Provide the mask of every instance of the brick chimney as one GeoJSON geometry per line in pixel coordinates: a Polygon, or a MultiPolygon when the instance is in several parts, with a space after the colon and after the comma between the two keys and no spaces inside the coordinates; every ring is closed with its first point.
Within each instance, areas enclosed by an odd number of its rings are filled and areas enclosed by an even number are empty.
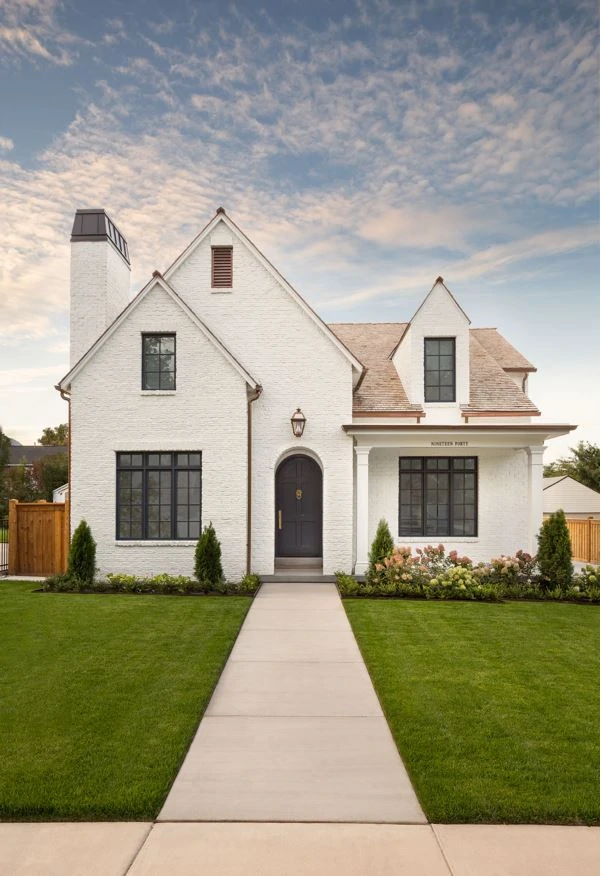
{"type": "Polygon", "coordinates": [[[74,366],[129,302],[130,284],[130,267],[128,247],[125,239],[103,209],[86,209],[76,211],[71,237],[70,326],[70,367],[74,366]]]}

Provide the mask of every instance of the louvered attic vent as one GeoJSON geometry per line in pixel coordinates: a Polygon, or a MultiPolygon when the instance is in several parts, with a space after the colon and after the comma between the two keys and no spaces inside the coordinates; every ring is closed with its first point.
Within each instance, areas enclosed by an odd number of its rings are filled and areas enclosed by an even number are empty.
{"type": "Polygon", "coordinates": [[[231,288],[233,284],[233,246],[214,246],[212,249],[212,288],[231,288]]]}

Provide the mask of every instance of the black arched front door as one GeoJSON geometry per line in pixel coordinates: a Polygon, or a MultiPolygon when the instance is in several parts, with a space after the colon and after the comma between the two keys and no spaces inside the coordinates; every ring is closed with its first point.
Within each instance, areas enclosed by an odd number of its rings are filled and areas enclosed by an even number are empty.
{"type": "Polygon", "coordinates": [[[276,557],[322,557],[322,473],[318,464],[312,459],[303,455],[295,455],[284,460],[279,466],[276,473],[276,557]]]}

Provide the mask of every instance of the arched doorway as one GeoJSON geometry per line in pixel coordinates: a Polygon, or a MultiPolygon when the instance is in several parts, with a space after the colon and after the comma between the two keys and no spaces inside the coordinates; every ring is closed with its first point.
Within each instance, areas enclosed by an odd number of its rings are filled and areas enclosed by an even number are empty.
{"type": "Polygon", "coordinates": [[[316,461],[306,455],[298,454],[284,459],[276,470],[275,487],[276,498],[275,549],[276,557],[322,557],[322,472],[316,461]]]}

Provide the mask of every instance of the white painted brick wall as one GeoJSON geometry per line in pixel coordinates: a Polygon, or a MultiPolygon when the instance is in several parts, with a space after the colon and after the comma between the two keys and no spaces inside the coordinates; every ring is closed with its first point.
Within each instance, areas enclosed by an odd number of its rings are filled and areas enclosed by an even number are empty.
{"type": "Polygon", "coordinates": [[[97,542],[97,561],[102,573],[121,571],[139,575],[165,573],[193,575],[194,542],[151,543],[132,543],[116,541],[116,451],[157,450],[201,450],[203,455],[202,524],[212,521],[222,545],[224,573],[233,580],[245,572],[246,546],[246,385],[241,377],[163,290],[156,286],[74,380],[72,387],[72,528],[85,516],[97,542]],[[175,394],[143,395],[141,389],[141,332],[177,332],[177,386],[175,394]]]}
{"type": "Polygon", "coordinates": [[[526,452],[519,449],[489,449],[477,448],[459,455],[478,456],[478,536],[474,538],[454,538],[432,537],[425,539],[412,539],[398,536],[398,526],[399,456],[446,455],[419,449],[373,448],[370,453],[369,474],[369,537],[371,545],[380,517],[387,519],[396,545],[410,545],[413,549],[427,545],[443,543],[448,550],[455,550],[477,561],[487,561],[501,554],[512,554],[519,549],[528,549],[528,477],[526,452]]]}
{"type": "Polygon", "coordinates": [[[318,457],[323,471],[323,555],[324,573],[329,574],[341,567],[350,568],[352,561],[353,505],[353,442],[340,427],[352,417],[352,368],[349,362],[245,246],[222,223],[213,231],[212,240],[206,239],[168,279],[172,286],[199,315],[263,387],[263,395],[253,405],[253,571],[265,574],[273,572],[275,541],[275,473],[278,462],[287,454],[306,451],[318,457]],[[233,243],[233,290],[215,290],[210,287],[211,243],[233,243]],[[308,419],[302,439],[294,439],[289,419],[298,406],[308,419]]]}
{"type": "Polygon", "coordinates": [[[438,282],[413,320],[396,353],[393,361],[412,404],[422,404],[426,413],[425,424],[444,423],[462,423],[460,405],[469,403],[470,396],[469,381],[469,324],[465,316],[458,308],[445,288],[438,282]],[[424,341],[425,337],[454,337],[456,341],[456,403],[433,404],[424,402],[424,341]]]}
{"type": "Polygon", "coordinates": [[[104,240],[92,241],[79,240],[71,243],[70,358],[71,368],[82,357],[107,327],[129,303],[130,285],[130,268],[123,258],[109,242],[104,240]]]}

